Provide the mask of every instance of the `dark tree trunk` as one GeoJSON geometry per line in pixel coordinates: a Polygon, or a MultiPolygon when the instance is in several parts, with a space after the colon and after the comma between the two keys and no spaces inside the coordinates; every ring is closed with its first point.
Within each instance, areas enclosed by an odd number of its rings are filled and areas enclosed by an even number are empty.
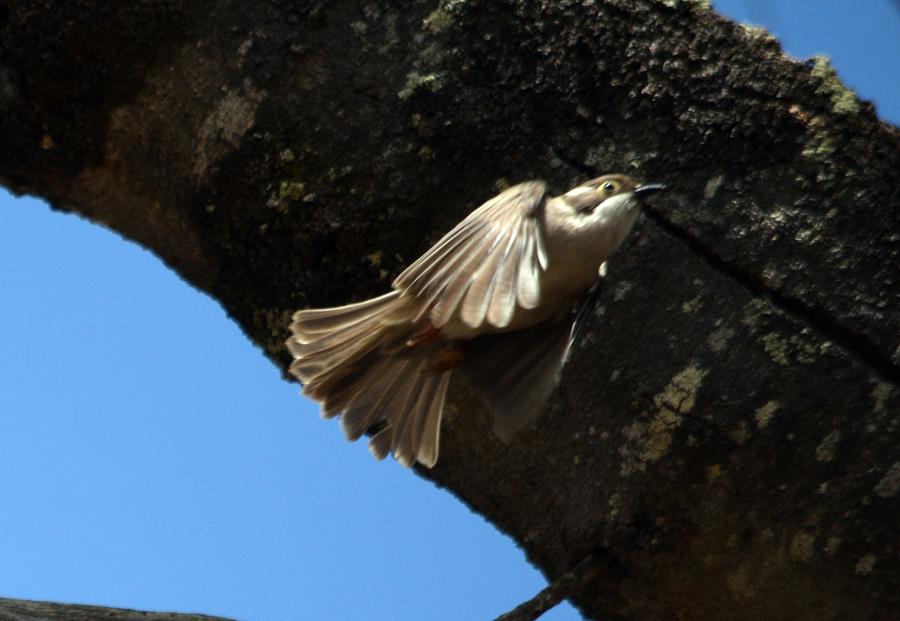
{"type": "Polygon", "coordinates": [[[115,229],[154,251],[191,283],[212,295],[283,370],[288,318],[297,307],[343,303],[386,291],[392,276],[502,183],[542,177],[559,191],[594,173],[620,170],[673,188],[643,222],[639,236],[615,258],[588,335],[577,350],[547,414],[507,446],[492,435],[484,408],[461,381],[454,385],[437,468],[418,472],[453,493],[513,537],[551,581],[592,555],[604,559],[571,599],[589,618],[629,620],[890,619],[900,607],[900,418],[899,133],[840,83],[824,59],[801,63],[784,56],[773,38],[722,19],[699,2],[635,0],[413,1],[264,2],[161,0],[129,2],[7,0],[0,2],[0,183],[115,229]]]}

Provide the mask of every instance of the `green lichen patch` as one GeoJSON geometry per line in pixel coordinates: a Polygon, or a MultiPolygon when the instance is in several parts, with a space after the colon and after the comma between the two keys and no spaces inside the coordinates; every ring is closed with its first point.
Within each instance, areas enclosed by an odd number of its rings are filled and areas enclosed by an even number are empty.
{"type": "Polygon", "coordinates": [[[704,198],[707,200],[712,200],[716,196],[724,181],[724,175],[717,175],[707,180],[704,189],[704,198]]]}
{"type": "Polygon", "coordinates": [[[735,334],[734,330],[726,326],[721,326],[709,334],[707,338],[707,343],[714,352],[720,352],[724,351],[728,343],[735,334]]]}
{"type": "Polygon", "coordinates": [[[608,516],[610,520],[615,520],[618,516],[620,512],[621,508],[621,496],[617,493],[612,493],[608,500],[608,508],[609,506],[608,516]]]}
{"type": "Polygon", "coordinates": [[[892,385],[884,382],[879,382],[872,388],[871,395],[874,402],[873,413],[879,413],[885,410],[884,406],[893,389],[892,385]]]}
{"type": "Polygon", "coordinates": [[[441,6],[436,9],[423,20],[423,27],[431,33],[436,34],[441,32],[449,27],[452,23],[452,18],[448,10],[443,6],[441,6]]]}
{"type": "Polygon", "coordinates": [[[696,402],[696,396],[706,372],[691,364],[685,369],[674,376],[667,386],[654,397],[655,411],[649,415],[649,421],[636,421],[622,430],[627,443],[619,450],[623,457],[620,473],[625,476],[644,470],[647,464],[659,460],[667,453],[671,445],[674,431],[683,423],[683,415],[692,411],[696,402]]]}
{"type": "Polygon", "coordinates": [[[368,25],[364,21],[358,20],[350,23],[350,27],[353,31],[356,36],[362,39],[364,39],[368,29],[368,25]]]}
{"type": "Polygon", "coordinates": [[[821,349],[800,335],[792,335],[786,338],[780,334],[773,332],[762,336],[763,347],[772,360],[783,366],[791,366],[794,361],[804,364],[812,364],[815,360],[821,349]]]}
{"type": "Polygon", "coordinates": [[[309,202],[316,196],[307,192],[307,188],[305,183],[297,179],[285,179],[280,182],[277,193],[273,193],[266,202],[267,206],[272,208],[282,214],[287,214],[292,204],[299,202],[309,202]]]}
{"type": "Polygon", "coordinates": [[[883,498],[889,498],[895,496],[900,489],[900,462],[894,462],[879,481],[876,485],[873,491],[879,496],[883,498]]]}
{"type": "Polygon", "coordinates": [[[702,306],[702,301],[701,296],[696,296],[696,297],[682,304],[681,309],[683,313],[689,314],[697,312],[702,306]]]}
{"type": "Polygon", "coordinates": [[[795,561],[810,562],[813,557],[815,549],[815,542],[816,538],[813,534],[805,532],[800,532],[795,535],[792,540],[790,546],[790,555],[795,561]]]}
{"type": "Polygon", "coordinates": [[[855,92],[844,85],[826,56],[820,55],[813,57],[813,66],[810,74],[820,82],[816,90],[817,94],[824,95],[830,98],[832,111],[839,114],[855,114],[859,112],[860,104],[855,92]]]}
{"type": "Polygon", "coordinates": [[[779,407],[779,403],[776,401],[769,401],[755,411],[754,418],[758,429],[764,429],[769,423],[779,407]]]}
{"type": "Polygon", "coordinates": [[[289,201],[297,201],[301,200],[305,193],[306,187],[304,183],[299,181],[295,181],[283,180],[279,186],[279,200],[283,203],[289,201]]]}
{"type": "Polygon", "coordinates": [[[676,9],[683,5],[693,5],[701,9],[708,10],[712,8],[711,0],[660,0],[660,3],[671,8],[676,9]]]}
{"type": "Polygon", "coordinates": [[[790,361],[787,355],[787,346],[784,340],[776,333],[771,333],[766,335],[762,338],[764,349],[775,362],[786,367],[790,365],[790,361]]]}
{"type": "Polygon", "coordinates": [[[381,264],[383,256],[383,251],[376,251],[366,256],[367,261],[369,262],[371,266],[375,267],[379,267],[381,264]]]}
{"type": "Polygon", "coordinates": [[[713,482],[721,478],[724,473],[724,469],[721,464],[713,464],[708,466],[706,470],[706,480],[709,482],[713,482]]]}
{"type": "Polygon", "coordinates": [[[834,430],[823,438],[822,440],[815,450],[815,459],[820,462],[831,462],[834,458],[836,449],[841,437],[840,431],[834,430]]]}
{"type": "Polygon", "coordinates": [[[827,162],[837,150],[837,144],[830,132],[826,128],[828,124],[819,117],[815,117],[809,124],[811,134],[804,144],[801,153],[802,157],[815,162],[827,162]]]}
{"type": "Polygon", "coordinates": [[[691,365],[675,376],[662,392],[655,397],[654,401],[661,409],[665,409],[680,413],[688,413],[693,410],[698,390],[706,373],[693,365],[691,365]]]}
{"type": "Polygon", "coordinates": [[[416,71],[411,71],[407,76],[407,80],[403,88],[397,95],[401,100],[405,100],[409,98],[418,91],[422,89],[432,92],[436,92],[440,90],[443,84],[440,74],[436,73],[427,73],[423,74],[416,71]]]}
{"type": "Polygon", "coordinates": [[[749,39],[759,39],[767,41],[777,41],[776,37],[769,32],[766,28],[758,25],[743,23],[740,26],[749,39]]]}
{"type": "Polygon", "coordinates": [[[877,560],[873,554],[866,554],[858,560],[854,568],[854,573],[860,576],[866,576],[870,574],[874,568],[877,560]]]}

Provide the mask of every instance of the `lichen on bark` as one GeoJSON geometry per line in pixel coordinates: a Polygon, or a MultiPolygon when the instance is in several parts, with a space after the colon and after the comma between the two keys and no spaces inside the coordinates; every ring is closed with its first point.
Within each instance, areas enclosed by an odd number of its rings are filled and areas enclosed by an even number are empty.
{"type": "Polygon", "coordinates": [[[289,359],[281,344],[293,308],[351,301],[383,292],[394,274],[502,184],[542,177],[557,191],[599,171],[620,170],[673,188],[640,224],[640,234],[613,260],[598,310],[545,416],[508,446],[492,436],[485,410],[463,382],[454,383],[438,467],[418,473],[453,493],[513,537],[551,581],[599,550],[610,561],[571,597],[590,619],[890,619],[898,607],[897,462],[900,369],[897,192],[900,170],[897,129],[879,120],[870,104],[854,97],[823,62],[787,58],[773,38],[746,31],[696,2],[506,0],[498,2],[415,0],[401,8],[387,0],[272,3],[149,1],[136,4],[23,0],[2,3],[0,66],[0,183],[111,227],[154,251],[190,282],[213,296],[282,370],[289,359]]]}

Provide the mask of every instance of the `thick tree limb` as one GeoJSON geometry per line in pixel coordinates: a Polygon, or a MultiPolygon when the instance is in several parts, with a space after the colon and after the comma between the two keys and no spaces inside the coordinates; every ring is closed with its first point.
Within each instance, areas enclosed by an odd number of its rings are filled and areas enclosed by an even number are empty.
{"type": "Polygon", "coordinates": [[[267,2],[151,0],[135,3],[0,1],[0,183],[106,225],[153,250],[190,282],[213,296],[282,369],[288,316],[295,307],[341,303],[384,292],[393,275],[504,181],[545,178],[558,190],[598,171],[622,170],[675,188],[646,219],[640,239],[615,258],[592,325],[545,417],[507,447],[492,435],[482,406],[463,384],[455,385],[438,467],[420,474],[445,487],[512,536],[552,582],[593,550],[603,549],[623,568],[617,578],[582,588],[571,599],[588,617],[608,619],[891,619],[899,608],[900,438],[900,319],[899,134],[842,85],[824,60],[801,62],[785,57],[773,38],[723,20],[699,3],[662,0],[505,1],[419,0],[402,6],[385,1],[267,2]]]}
{"type": "Polygon", "coordinates": [[[205,615],[141,611],[93,606],[54,603],[0,598],[0,621],[95,621],[99,619],[106,621],[232,621],[221,617],[214,617],[205,615]]]}

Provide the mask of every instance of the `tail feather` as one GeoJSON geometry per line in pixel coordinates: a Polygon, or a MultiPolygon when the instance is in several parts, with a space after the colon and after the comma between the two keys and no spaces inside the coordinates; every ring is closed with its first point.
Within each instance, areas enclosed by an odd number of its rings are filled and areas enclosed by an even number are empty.
{"type": "Polygon", "coordinates": [[[391,452],[401,464],[408,467],[417,461],[423,465],[430,468],[436,464],[439,452],[439,434],[444,403],[450,376],[450,372],[437,376],[430,376],[419,373],[411,378],[411,389],[405,392],[413,398],[407,399],[405,404],[393,411],[398,414],[390,417],[387,425],[372,436],[369,442],[370,451],[377,459],[382,459],[391,452]]]}
{"type": "Polygon", "coordinates": [[[438,380],[433,376],[426,376],[422,382],[417,383],[416,389],[410,396],[411,401],[408,406],[408,411],[417,413],[412,416],[408,415],[398,422],[393,433],[395,448],[402,457],[402,461],[411,462],[416,462],[422,439],[424,426],[427,419],[429,407],[434,396],[434,388],[438,380]]]}
{"type": "Polygon", "coordinates": [[[370,352],[367,356],[361,357],[353,368],[345,368],[340,376],[333,372],[332,376],[336,380],[321,388],[318,396],[309,393],[313,392],[304,389],[304,393],[323,402],[323,415],[328,419],[340,414],[346,409],[360,391],[363,382],[367,374],[371,372],[378,373],[379,369],[369,368],[379,364],[380,360],[377,352],[370,352]]]}
{"type": "Polygon", "coordinates": [[[417,461],[431,468],[437,461],[440,421],[450,372],[436,376],[428,373],[432,348],[427,346],[408,347],[406,342],[414,332],[414,315],[418,307],[396,291],[384,296],[345,307],[299,311],[295,314],[287,347],[295,359],[289,370],[304,384],[303,393],[322,402],[325,417],[339,416],[347,438],[354,441],[382,420],[387,424],[370,439],[370,451],[380,459],[391,453],[406,467],[417,461]]]}
{"type": "Polygon", "coordinates": [[[409,360],[382,359],[380,364],[369,368],[359,383],[359,387],[351,402],[343,412],[341,418],[341,424],[348,439],[352,441],[356,440],[379,420],[386,419],[395,419],[406,414],[391,407],[406,390],[412,388],[409,378],[409,360]]]}
{"type": "Polygon", "coordinates": [[[289,369],[307,388],[307,393],[311,395],[319,391],[319,385],[327,381],[329,371],[342,366],[346,367],[351,363],[359,360],[371,352],[378,344],[378,334],[369,334],[354,338],[345,339],[331,347],[327,351],[309,352],[295,349],[291,353],[297,357],[289,369]]]}
{"type": "Polygon", "coordinates": [[[402,304],[397,303],[396,296],[381,296],[376,304],[362,303],[351,305],[362,307],[351,312],[346,312],[343,307],[337,308],[300,311],[294,315],[294,321],[291,325],[292,336],[287,342],[287,348],[296,359],[289,370],[305,384],[314,383],[315,378],[332,369],[346,364],[353,359],[363,356],[375,346],[384,346],[384,331],[397,319],[402,317],[404,309],[402,304]],[[337,328],[331,331],[315,332],[329,321],[329,317],[337,318],[331,323],[337,328]],[[307,319],[307,314],[314,314],[313,319],[307,319]]]}
{"type": "Polygon", "coordinates": [[[342,348],[324,355],[311,355],[307,358],[302,358],[304,365],[298,365],[298,377],[304,385],[304,393],[318,400],[325,400],[326,396],[337,393],[349,387],[365,373],[367,368],[380,359],[378,349],[383,334],[373,333],[363,340],[350,340],[344,343],[342,348]],[[314,375],[300,375],[307,371],[314,371],[314,375]]]}
{"type": "Polygon", "coordinates": [[[395,302],[402,294],[398,291],[394,290],[384,295],[345,306],[331,308],[299,310],[293,315],[291,327],[295,340],[302,343],[307,343],[314,340],[315,335],[332,333],[370,319],[376,313],[382,313],[393,307],[395,302]]]}
{"type": "Polygon", "coordinates": [[[426,409],[422,410],[426,414],[420,414],[420,420],[423,416],[422,429],[417,439],[418,444],[417,459],[420,463],[430,468],[437,462],[439,449],[439,437],[446,392],[449,384],[450,376],[449,372],[438,377],[432,388],[433,392],[426,409]]]}
{"type": "Polygon", "coordinates": [[[290,342],[289,351],[298,358],[308,358],[313,356],[326,357],[337,352],[341,352],[349,341],[357,341],[373,331],[377,326],[370,323],[355,324],[322,336],[308,342],[301,342],[297,339],[290,342]]]}
{"type": "Polygon", "coordinates": [[[390,453],[391,447],[392,432],[388,426],[373,435],[369,441],[369,449],[372,455],[378,460],[382,460],[390,453]]]}
{"type": "Polygon", "coordinates": [[[292,335],[285,344],[295,359],[289,370],[308,388],[307,393],[316,398],[317,386],[333,369],[344,367],[365,356],[376,347],[384,347],[386,343],[385,334],[395,332],[396,324],[401,324],[411,311],[405,300],[401,301],[399,293],[395,291],[380,297],[342,307],[304,310],[295,312],[291,326],[292,335]]]}
{"type": "Polygon", "coordinates": [[[415,426],[415,420],[423,413],[412,408],[422,390],[425,379],[422,375],[421,364],[413,363],[412,368],[407,367],[404,371],[415,376],[405,377],[403,385],[394,387],[397,391],[388,404],[394,414],[391,418],[392,437],[391,448],[398,461],[407,468],[415,462],[418,447],[409,446],[405,430],[415,426]]]}
{"type": "Polygon", "coordinates": [[[437,462],[440,422],[450,373],[435,376],[424,373],[428,363],[426,358],[417,356],[398,360],[393,357],[382,360],[381,364],[371,367],[341,418],[343,428],[349,440],[355,440],[379,421],[386,421],[387,425],[370,440],[370,450],[377,456],[392,453],[401,464],[408,467],[417,461],[430,468],[437,462]]]}

